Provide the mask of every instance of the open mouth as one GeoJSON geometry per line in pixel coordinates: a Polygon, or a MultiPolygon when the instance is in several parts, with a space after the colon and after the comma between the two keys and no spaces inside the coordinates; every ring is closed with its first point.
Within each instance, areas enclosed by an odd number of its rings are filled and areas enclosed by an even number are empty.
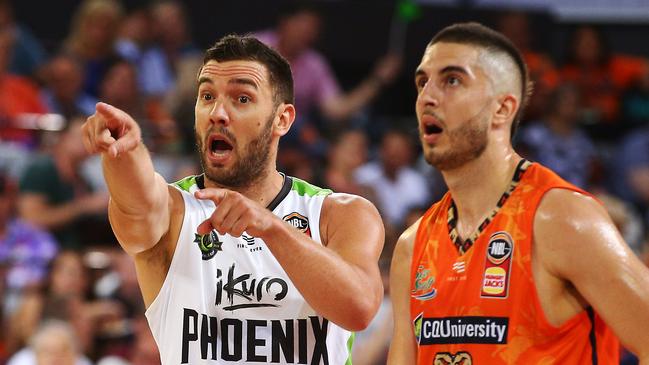
{"type": "Polygon", "coordinates": [[[442,128],[434,124],[429,124],[424,126],[424,131],[426,135],[438,134],[442,132],[442,128]]]}
{"type": "Polygon", "coordinates": [[[209,140],[210,152],[216,155],[222,155],[227,153],[233,150],[232,144],[222,136],[211,136],[209,140]]]}

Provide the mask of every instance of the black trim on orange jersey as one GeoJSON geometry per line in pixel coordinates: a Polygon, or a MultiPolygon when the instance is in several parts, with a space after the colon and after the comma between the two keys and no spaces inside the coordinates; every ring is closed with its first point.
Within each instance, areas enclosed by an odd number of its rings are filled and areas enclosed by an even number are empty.
{"type": "Polygon", "coordinates": [[[448,219],[448,230],[451,240],[455,245],[458,250],[460,255],[463,255],[473,244],[503,206],[522,178],[523,174],[532,163],[525,159],[521,159],[516,168],[511,181],[508,187],[502,195],[495,208],[488,217],[486,217],[473,234],[468,238],[462,241],[457,230],[457,224],[458,214],[456,205],[452,199],[447,213],[448,219]]]}
{"type": "Polygon", "coordinates": [[[591,324],[591,329],[589,333],[589,338],[591,346],[592,360],[592,365],[598,365],[597,345],[595,324],[595,315],[594,311],[592,307],[588,307],[586,310],[588,315],[589,320],[591,324]]]}

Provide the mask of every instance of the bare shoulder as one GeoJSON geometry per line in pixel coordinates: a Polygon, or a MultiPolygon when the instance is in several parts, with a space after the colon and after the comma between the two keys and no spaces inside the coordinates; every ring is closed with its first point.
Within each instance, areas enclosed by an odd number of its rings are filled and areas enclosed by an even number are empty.
{"type": "Polygon", "coordinates": [[[405,261],[409,266],[411,260],[416,236],[421,221],[421,217],[412,225],[405,230],[400,236],[396,244],[395,249],[393,255],[393,265],[397,262],[405,261]]]}
{"type": "Polygon", "coordinates": [[[364,210],[377,211],[376,207],[368,200],[360,196],[351,194],[343,193],[333,193],[328,195],[324,201],[323,208],[334,211],[339,211],[349,209],[355,209],[364,210]]]}
{"type": "Polygon", "coordinates": [[[330,242],[345,240],[350,237],[359,236],[365,236],[364,241],[381,241],[381,247],[384,236],[384,227],[379,213],[375,206],[368,200],[362,197],[350,194],[340,193],[334,193],[327,196],[324,200],[321,215],[320,227],[322,240],[328,247],[330,242]]]}
{"type": "Polygon", "coordinates": [[[563,189],[553,189],[546,193],[538,207],[534,220],[534,242],[538,245],[537,250],[553,268],[554,274],[563,274],[571,268],[579,267],[578,263],[589,256],[594,251],[624,251],[624,243],[606,210],[598,201],[591,197],[574,191],[563,189]]]}
{"type": "Polygon", "coordinates": [[[322,213],[322,220],[326,224],[330,222],[335,222],[335,224],[364,224],[373,225],[378,224],[382,225],[381,217],[376,207],[368,200],[362,197],[355,195],[343,193],[334,193],[327,196],[323,202],[322,213]]]}

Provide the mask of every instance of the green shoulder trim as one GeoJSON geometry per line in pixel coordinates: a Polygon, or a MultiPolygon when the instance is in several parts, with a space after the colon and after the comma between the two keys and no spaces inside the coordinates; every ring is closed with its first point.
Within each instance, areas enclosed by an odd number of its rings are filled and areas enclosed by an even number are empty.
{"type": "Polygon", "coordinates": [[[355,332],[351,332],[351,334],[347,342],[348,356],[347,361],[346,359],[345,365],[352,365],[352,348],[355,337],[355,332]]]}
{"type": "Polygon", "coordinates": [[[188,176],[172,184],[174,185],[185,191],[189,192],[189,190],[192,185],[196,185],[196,176],[188,176]]]}
{"type": "Polygon", "coordinates": [[[333,190],[325,189],[318,187],[300,179],[291,176],[292,182],[292,187],[291,189],[297,192],[301,196],[307,195],[311,197],[316,196],[325,196],[331,194],[333,190]]]}

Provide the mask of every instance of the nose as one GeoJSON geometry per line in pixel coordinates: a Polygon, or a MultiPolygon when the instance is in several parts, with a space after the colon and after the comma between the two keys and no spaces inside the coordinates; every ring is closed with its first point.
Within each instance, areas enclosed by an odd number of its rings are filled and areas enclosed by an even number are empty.
{"type": "Polygon", "coordinates": [[[229,119],[229,115],[227,111],[223,102],[216,101],[213,105],[212,109],[210,112],[210,122],[217,125],[220,124],[226,126],[230,123],[229,119]]]}
{"type": "Polygon", "coordinates": [[[437,107],[439,104],[440,96],[439,91],[435,84],[432,80],[429,80],[418,94],[417,101],[418,104],[423,107],[437,107]]]}

